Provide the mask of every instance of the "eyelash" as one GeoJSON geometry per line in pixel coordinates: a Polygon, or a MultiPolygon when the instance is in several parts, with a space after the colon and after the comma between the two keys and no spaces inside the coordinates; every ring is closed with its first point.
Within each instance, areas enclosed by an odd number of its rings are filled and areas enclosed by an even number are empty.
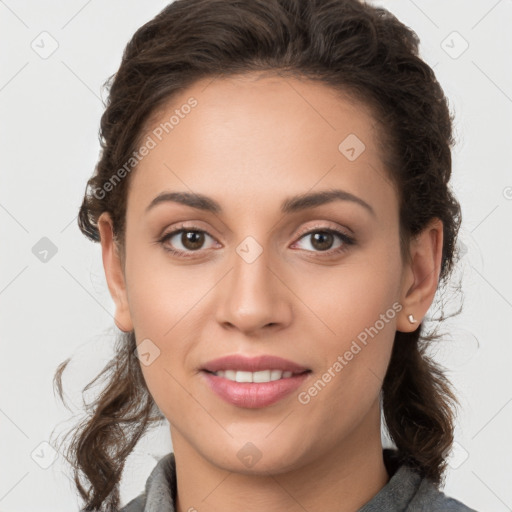
{"type": "MultiPolygon", "coordinates": [[[[308,235],[320,232],[332,234],[338,236],[343,243],[340,247],[326,251],[306,251],[333,256],[342,253],[348,250],[348,247],[356,243],[355,239],[340,231],[332,228],[328,228],[321,226],[316,226],[312,228],[309,228],[305,231],[301,232],[297,235],[299,240],[308,235]]],[[[172,254],[180,257],[189,258],[194,257],[194,253],[201,251],[190,251],[189,252],[173,249],[166,245],[164,243],[177,234],[185,232],[189,232],[204,233],[213,238],[208,232],[196,226],[186,226],[182,225],[177,229],[165,234],[157,240],[164,250],[172,254]]]]}

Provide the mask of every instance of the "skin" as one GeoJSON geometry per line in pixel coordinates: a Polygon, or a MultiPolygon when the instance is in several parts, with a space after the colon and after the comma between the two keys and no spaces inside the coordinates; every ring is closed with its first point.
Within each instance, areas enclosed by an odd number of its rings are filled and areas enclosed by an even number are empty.
{"type": "Polygon", "coordinates": [[[179,512],[195,509],[202,511],[354,511],[374,497],[389,479],[382,457],[379,398],[396,330],[411,331],[418,327],[406,318],[411,312],[419,323],[432,302],[438,283],[442,244],[442,223],[436,219],[409,245],[410,259],[403,261],[400,254],[398,196],[379,155],[375,121],[366,107],[317,82],[277,76],[250,74],[197,82],[170,102],[151,120],[147,135],[193,95],[199,103],[139,164],[131,176],[127,201],[125,259],[113,241],[111,218],[105,212],[98,221],[107,283],[116,306],[115,321],[120,330],[135,330],[137,344],[148,337],[161,353],[150,365],[140,365],[149,390],[169,422],[177,466],[179,512]],[[300,389],[273,405],[255,410],[227,404],[209,389],[198,369],[207,361],[229,354],[280,355],[312,370],[300,389]],[[356,336],[374,323],[397,302],[403,307],[308,404],[299,403],[297,393],[309,389],[350,346],[356,336]],[[370,204],[375,214],[353,201],[336,201],[291,214],[281,214],[280,203],[290,196],[332,188],[345,190],[370,204]],[[204,193],[219,202],[223,211],[215,214],[168,201],[144,212],[153,198],[165,190],[204,193]],[[311,235],[300,235],[301,231],[336,229],[352,235],[356,241],[337,254],[333,252],[344,243],[334,235],[324,252],[311,235]],[[195,249],[178,234],[160,245],[159,237],[181,227],[181,220],[206,232],[202,247],[195,249]],[[338,150],[339,144],[352,132],[367,146],[353,162],[338,150]],[[235,251],[247,236],[255,238],[263,253],[250,264],[235,251]],[[259,462],[247,468],[236,455],[250,441],[261,455],[259,462]],[[164,245],[192,253],[191,259],[173,255],[164,250],[164,245]]]}

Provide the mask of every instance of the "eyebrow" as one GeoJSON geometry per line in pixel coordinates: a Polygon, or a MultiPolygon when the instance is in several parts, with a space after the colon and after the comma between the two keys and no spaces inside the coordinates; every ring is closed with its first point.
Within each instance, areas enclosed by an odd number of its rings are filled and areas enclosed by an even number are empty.
{"type": "MultiPolygon", "coordinates": [[[[284,214],[289,214],[320,206],[335,201],[350,201],[363,207],[375,217],[375,212],[371,205],[370,205],[362,199],[346,191],[338,189],[332,189],[323,191],[307,193],[286,198],[281,205],[281,212],[284,214]]],[[[174,202],[204,211],[211,212],[217,214],[222,212],[222,208],[218,202],[211,198],[205,195],[197,193],[181,192],[163,192],[154,198],[146,208],[146,213],[159,204],[167,202],[174,202]]]]}

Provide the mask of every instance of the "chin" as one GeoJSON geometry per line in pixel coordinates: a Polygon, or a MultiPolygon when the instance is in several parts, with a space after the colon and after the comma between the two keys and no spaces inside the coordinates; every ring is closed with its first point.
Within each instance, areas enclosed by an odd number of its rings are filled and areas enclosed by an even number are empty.
{"type": "Polygon", "coordinates": [[[284,473],[300,467],[304,454],[299,452],[296,445],[291,445],[288,436],[288,445],[283,444],[281,439],[276,438],[270,442],[260,435],[253,442],[249,441],[241,442],[234,440],[230,446],[217,446],[212,454],[211,446],[207,448],[206,459],[213,465],[223,470],[241,474],[264,476],[270,474],[284,473]]]}

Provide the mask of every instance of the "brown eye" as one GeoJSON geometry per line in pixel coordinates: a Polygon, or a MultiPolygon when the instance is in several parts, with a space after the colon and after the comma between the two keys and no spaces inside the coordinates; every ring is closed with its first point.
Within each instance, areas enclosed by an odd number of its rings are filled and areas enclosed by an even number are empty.
{"type": "Polygon", "coordinates": [[[331,233],[327,232],[317,232],[312,235],[311,242],[312,246],[320,251],[324,251],[330,249],[334,241],[334,237],[331,233]]]}
{"type": "Polygon", "coordinates": [[[205,238],[204,233],[193,231],[183,231],[181,235],[181,239],[180,240],[183,246],[187,249],[191,250],[195,250],[200,249],[204,242],[205,238]]]}
{"type": "Polygon", "coordinates": [[[347,250],[348,246],[353,245],[356,241],[344,233],[333,229],[320,229],[312,230],[302,235],[296,244],[297,244],[304,240],[309,240],[309,245],[311,249],[306,247],[305,250],[312,252],[325,252],[332,254],[347,250]],[[338,239],[338,244],[336,245],[336,239],[338,239]]]}
{"type": "Polygon", "coordinates": [[[209,238],[213,241],[214,239],[204,231],[200,229],[181,227],[181,228],[166,234],[159,240],[159,242],[165,250],[174,254],[185,257],[193,255],[194,252],[199,252],[204,249],[206,239],[209,238]]]}

